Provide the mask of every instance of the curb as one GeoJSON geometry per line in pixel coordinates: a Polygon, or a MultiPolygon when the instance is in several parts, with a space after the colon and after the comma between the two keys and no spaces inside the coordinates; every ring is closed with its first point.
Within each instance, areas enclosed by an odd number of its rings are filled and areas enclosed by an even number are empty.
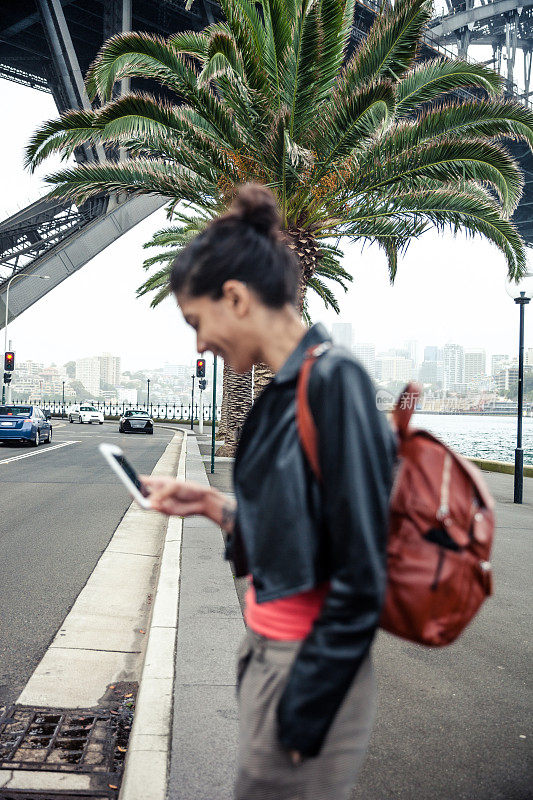
{"type": "MultiPolygon", "coordinates": [[[[175,654],[178,624],[181,549],[183,526],[183,519],[179,517],[169,517],[151,621],[132,730],[129,741],[119,800],[161,800],[165,799],[171,750],[175,664],[175,654]]],[[[176,478],[185,479],[187,438],[184,434],[176,478]]]]}

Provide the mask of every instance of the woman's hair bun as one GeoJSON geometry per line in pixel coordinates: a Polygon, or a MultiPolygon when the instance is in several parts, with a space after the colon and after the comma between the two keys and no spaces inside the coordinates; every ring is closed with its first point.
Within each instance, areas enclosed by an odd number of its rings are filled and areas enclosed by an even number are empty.
{"type": "Polygon", "coordinates": [[[278,239],[280,234],[281,219],[276,200],[272,192],[262,185],[255,183],[246,183],[238,188],[225,218],[239,219],[253,228],[260,234],[273,239],[278,239]]]}

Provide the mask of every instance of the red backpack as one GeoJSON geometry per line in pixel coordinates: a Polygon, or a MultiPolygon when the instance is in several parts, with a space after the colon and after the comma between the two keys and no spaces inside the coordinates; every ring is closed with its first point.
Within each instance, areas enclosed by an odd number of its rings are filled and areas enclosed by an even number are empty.
{"type": "MultiPolygon", "coordinates": [[[[495,526],[494,501],[478,468],[426,430],[407,427],[422,387],[411,381],[403,390],[392,412],[398,446],[396,470],[390,498],[387,556],[387,590],[380,626],[389,632],[406,639],[429,646],[442,646],[450,643],[461,633],[477,612],[483,602],[492,592],[492,575],[489,561],[495,526]]],[[[303,449],[317,478],[321,479],[318,455],[318,434],[308,402],[308,381],[313,362],[324,350],[323,344],[309,349],[299,376],[297,392],[297,424],[303,449]]]]}

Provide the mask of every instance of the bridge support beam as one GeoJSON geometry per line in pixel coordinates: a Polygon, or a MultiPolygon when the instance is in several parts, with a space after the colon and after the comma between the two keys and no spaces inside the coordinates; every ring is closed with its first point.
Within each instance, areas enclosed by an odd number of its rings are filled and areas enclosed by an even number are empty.
{"type": "MultiPolygon", "coordinates": [[[[19,273],[51,276],[48,281],[22,280],[14,281],[10,289],[9,308],[9,321],[13,320],[72,274],[82,267],[123,234],[164,205],[166,200],[160,197],[142,196],[132,198],[120,204],[104,215],[83,226],[78,232],[71,235],[63,244],[35,260],[19,273]]],[[[0,331],[4,326],[7,279],[0,288],[0,331]]]]}

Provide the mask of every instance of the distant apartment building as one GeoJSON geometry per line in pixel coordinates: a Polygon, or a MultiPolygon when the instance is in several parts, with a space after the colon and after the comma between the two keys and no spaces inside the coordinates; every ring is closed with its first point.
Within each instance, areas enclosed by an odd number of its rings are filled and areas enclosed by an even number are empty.
{"type": "Polygon", "coordinates": [[[418,381],[423,384],[430,384],[437,388],[443,386],[444,364],[443,360],[429,359],[425,359],[420,366],[418,370],[418,381]]]}
{"type": "Polygon", "coordinates": [[[443,347],[444,377],[444,384],[443,388],[453,391],[463,391],[465,387],[465,367],[464,350],[462,346],[457,344],[449,343],[443,347]]]}
{"type": "Polygon", "coordinates": [[[355,343],[352,348],[352,353],[357,360],[363,365],[371,377],[376,377],[376,362],[375,345],[371,343],[355,343]]]}
{"type": "Polygon", "coordinates": [[[162,370],[163,375],[168,377],[172,377],[176,378],[180,380],[184,380],[188,379],[192,375],[191,368],[186,365],[180,365],[166,364],[162,370]]]}
{"type": "Polygon", "coordinates": [[[426,346],[424,349],[424,362],[436,361],[439,360],[440,348],[436,346],[426,346]]]}
{"type": "Polygon", "coordinates": [[[416,371],[418,364],[418,340],[408,340],[405,344],[405,348],[407,352],[407,356],[412,360],[416,371]]]}
{"type": "Polygon", "coordinates": [[[524,360],[527,365],[533,366],[533,346],[532,348],[528,348],[525,352],[525,358],[524,360]]]}
{"type": "Polygon", "coordinates": [[[121,387],[117,387],[116,393],[118,401],[122,403],[137,404],[137,389],[121,387]]]}
{"type": "Polygon", "coordinates": [[[510,358],[508,354],[496,354],[491,356],[491,373],[494,377],[498,373],[503,366],[509,362],[510,358]]]}
{"type": "Polygon", "coordinates": [[[351,351],[353,340],[353,332],[351,323],[344,323],[341,322],[332,324],[332,338],[335,343],[351,351]]]}
{"type": "Polygon", "coordinates": [[[29,375],[37,375],[41,373],[45,366],[41,363],[35,362],[29,360],[24,362],[21,362],[17,365],[16,363],[16,371],[20,373],[25,373],[29,375]]]}
{"type": "MultiPolygon", "coordinates": [[[[507,364],[494,375],[494,379],[496,390],[500,393],[502,393],[517,386],[519,370],[517,363],[513,364],[507,364]]],[[[533,365],[524,365],[524,377],[529,376],[533,376],[533,365]]]]}
{"type": "Polygon", "coordinates": [[[486,352],[484,349],[465,349],[464,354],[464,381],[468,387],[477,382],[486,375],[486,361],[487,363],[486,352]]]}
{"type": "Polygon", "coordinates": [[[94,396],[99,396],[100,392],[100,375],[101,369],[99,356],[76,360],[76,380],[80,382],[89,393],[94,396]]]}
{"type": "Polygon", "coordinates": [[[100,381],[112,386],[116,386],[120,383],[121,377],[121,358],[108,353],[104,353],[98,357],[100,364],[100,381]]]}
{"type": "Polygon", "coordinates": [[[390,383],[396,381],[408,381],[413,378],[415,370],[413,360],[404,356],[383,353],[378,355],[375,360],[376,366],[376,378],[383,383],[390,383]]]}

